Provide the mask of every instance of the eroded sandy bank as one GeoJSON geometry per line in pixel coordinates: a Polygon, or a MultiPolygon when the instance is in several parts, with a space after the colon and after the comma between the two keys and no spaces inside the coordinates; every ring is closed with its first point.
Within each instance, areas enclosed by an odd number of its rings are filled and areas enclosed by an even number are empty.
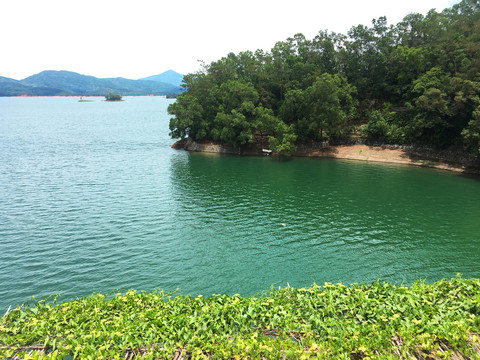
{"type": "MultiPolygon", "coordinates": [[[[303,150],[294,153],[293,156],[302,157],[308,157],[331,158],[378,162],[386,163],[411,165],[435,168],[451,171],[480,174],[480,160],[465,159],[461,154],[456,154],[449,151],[436,151],[431,149],[418,147],[389,145],[377,146],[360,144],[356,145],[338,145],[316,146],[302,146],[303,150]]],[[[260,147],[248,146],[240,149],[228,146],[210,143],[198,143],[194,141],[185,139],[174,144],[172,147],[176,149],[184,149],[188,151],[212,153],[249,155],[263,155],[260,147]]]]}
{"type": "Polygon", "coordinates": [[[418,155],[401,148],[385,146],[353,145],[336,145],[327,147],[309,152],[303,152],[295,153],[295,156],[316,157],[333,158],[366,161],[412,165],[429,167],[460,172],[465,172],[473,169],[460,164],[455,164],[446,160],[438,159],[428,160],[430,159],[423,159],[418,155]]]}

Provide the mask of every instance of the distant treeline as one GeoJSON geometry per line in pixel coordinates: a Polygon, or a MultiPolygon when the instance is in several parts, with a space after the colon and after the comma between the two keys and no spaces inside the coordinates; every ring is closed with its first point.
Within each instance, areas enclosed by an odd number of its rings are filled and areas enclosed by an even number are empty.
{"type": "Polygon", "coordinates": [[[341,141],[355,136],[388,143],[411,143],[431,145],[444,148],[451,146],[462,147],[474,155],[480,155],[480,6],[479,0],[465,0],[441,12],[431,10],[426,16],[414,13],[408,15],[396,25],[388,25],[385,17],[373,20],[371,27],[360,25],[351,28],[346,35],[323,31],[310,40],[300,33],[277,44],[268,52],[263,51],[232,53],[203,67],[201,71],[185,76],[183,85],[186,89],[169,108],[169,113],[174,116],[170,123],[171,137],[176,138],[190,137],[198,141],[211,141],[237,146],[250,142],[260,142],[279,152],[289,153],[295,149],[295,143],[325,140],[341,141]]]}

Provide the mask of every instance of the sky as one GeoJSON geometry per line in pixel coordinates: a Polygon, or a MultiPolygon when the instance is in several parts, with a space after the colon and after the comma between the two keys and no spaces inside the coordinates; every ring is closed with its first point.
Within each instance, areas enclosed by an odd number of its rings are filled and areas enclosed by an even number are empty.
{"type": "Polygon", "coordinates": [[[191,73],[200,70],[200,61],[207,63],[217,60],[231,52],[262,49],[268,51],[278,42],[301,32],[310,40],[322,29],[345,34],[352,27],[360,24],[371,25],[371,19],[386,16],[389,24],[395,24],[409,13],[426,13],[431,9],[441,10],[461,1],[457,0],[270,0],[86,0],[77,1],[57,0],[5,0],[0,2],[0,50],[0,75],[19,80],[45,70],[66,70],[99,77],[121,77],[136,79],[158,74],[171,69],[183,74],[191,73]]]}

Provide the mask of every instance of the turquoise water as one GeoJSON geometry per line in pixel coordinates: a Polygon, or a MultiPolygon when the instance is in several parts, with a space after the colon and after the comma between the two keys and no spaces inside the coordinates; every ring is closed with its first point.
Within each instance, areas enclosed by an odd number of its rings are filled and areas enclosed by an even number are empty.
{"type": "Polygon", "coordinates": [[[167,105],[173,101],[154,97],[128,97],[121,103],[108,103],[97,97],[91,102],[79,103],[77,98],[0,98],[0,311],[31,298],[59,294],[65,299],[118,289],[152,290],[160,288],[194,294],[231,293],[249,295],[273,286],[307,286],[315,282],[372,282],[378,279],[407,284],[419,279],[432,281],[462,273],[464,277],[480,277],[480,178],[423,168],[339,160],[263,158],[209,155],[173,150],[169,139],[167,105]]]}

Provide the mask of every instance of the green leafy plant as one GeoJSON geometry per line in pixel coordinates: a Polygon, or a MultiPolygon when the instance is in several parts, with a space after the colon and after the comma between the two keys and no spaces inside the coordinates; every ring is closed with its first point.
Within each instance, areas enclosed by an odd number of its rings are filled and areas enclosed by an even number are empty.
{"type": "Polygon", "coordinates": [[[313,358],[448,358],[454,354],[468,358],[477,357],[480,325],[480,280],[459,278],[428,284],[416,281],[410,288],[387,283],[355,284],[348,286],[326,283],[322,286],[314,285],[309,288],[285,288],[247,297],[214,294],[208,297],[199,295],[195,297],[157,291],[151,293],[130,291],[113,295],[94,294],[88,297],[58,304],[42,300],[29,307],[18,307],[5,315],[0,321],[0,357],[7,358],[15,355],[19,358],[45,358],[63,358],[67,355],[83,359],[118,359],[122,358],[169,359],[181,354],[194,358],[274,358],[290,359],[313,358]]]}

